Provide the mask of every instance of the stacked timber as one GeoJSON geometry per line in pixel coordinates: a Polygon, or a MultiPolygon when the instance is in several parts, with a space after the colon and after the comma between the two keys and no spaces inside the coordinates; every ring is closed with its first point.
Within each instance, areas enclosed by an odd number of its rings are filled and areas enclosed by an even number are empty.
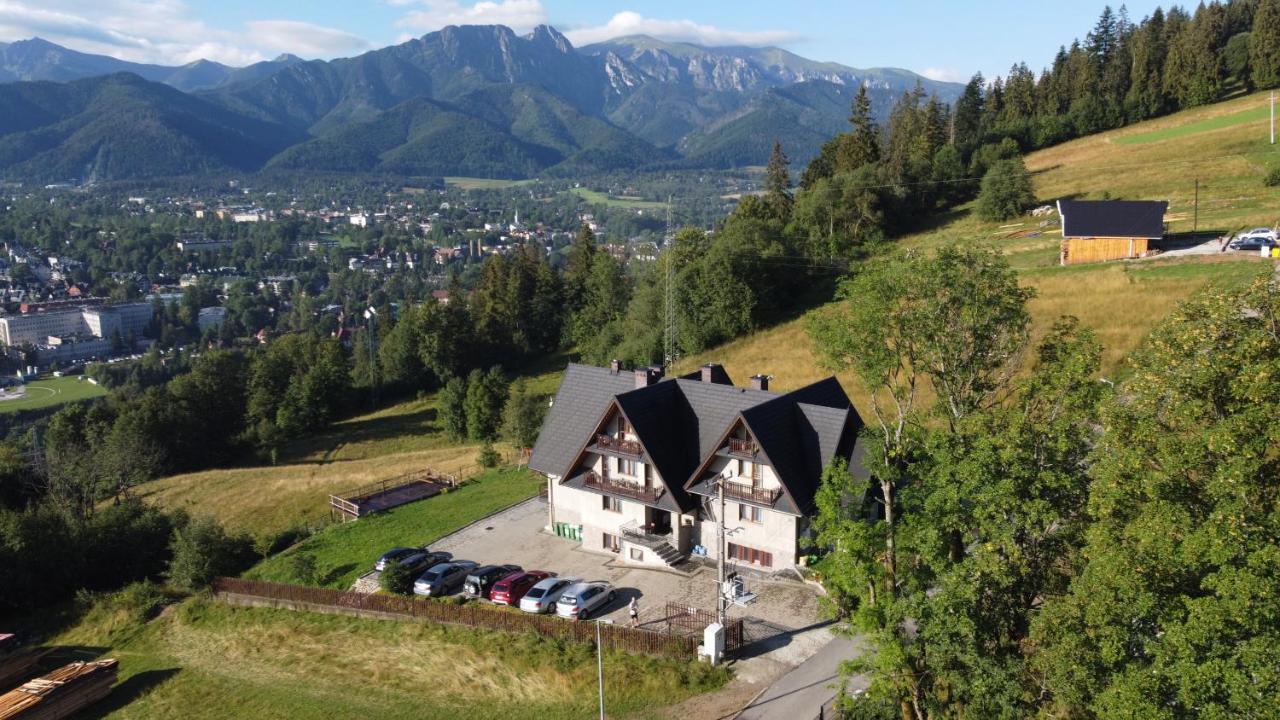
{"type": "Polygon", "coordinates": [[[16,635],[0,633],[0,691],[10,688],[29,676],[36,663],[48,650],[23,647],[16,635]]]}
{"type": "Polygon", "coordinates": [[[74,662],[39,678],[32,680],[13,690],[0,696],[0,720],[61,720],[106,697],[116,682],[117,661],[113,659],[91,662],[74,662]]]}

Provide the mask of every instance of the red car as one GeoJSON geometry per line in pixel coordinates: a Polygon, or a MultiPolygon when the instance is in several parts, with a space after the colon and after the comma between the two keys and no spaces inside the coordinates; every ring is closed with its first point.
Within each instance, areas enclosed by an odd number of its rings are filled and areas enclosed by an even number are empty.
{"type": "Polygon", "coordinates": [[[528,571],[514,573],[503,578],[492,586],[489,597],[492,602],[516,607],[529,589],[542,580],[550,577],[552,573],[541,571],[528,571]]]}

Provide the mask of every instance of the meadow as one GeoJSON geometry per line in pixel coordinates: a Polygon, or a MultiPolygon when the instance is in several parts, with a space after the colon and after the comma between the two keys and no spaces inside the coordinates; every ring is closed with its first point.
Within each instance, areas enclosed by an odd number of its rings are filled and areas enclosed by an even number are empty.
{"type": "Polygon", "coordinates": [[[445,177],[444,181],[448,184],[463,190],[505,189],[533,183],[535,180],[512,180],[466,177],[445,177]]]}
{"type": "Polygon", "coordinates": [[[286,551],[265,559],[247,573],[246,577],[279,582],[316,584],[346,590],[358,576],[372,569],[373,562],[385,551],[395,546],[420,547],[430,543],[492,513],[534,496],[545,481],[525,468],[506,468],[485,471],[455,490],[352,522],[327,526],[286,551]],[[294,558],[299,555],[308,555],[314,560],[316,578],[297,578],[294,558]]]}
{"type": "Polygon", "coordinates": [[[8,399],[0,399],[0,413],[5,413],[44,408],[60,405],[65,403],[105,396],[108,392],[99,385],[90,382],[82,376],[65,376],[37,380],[26,383],[25,396],[8,399]]]}
{"type": "MultiPolygon", "coordinates": [[[[422,719],[539,717],[554,720],[589,717],[596,707],[596,658],[591,646],[561,643],[530,635],[509,635],[413,622],[374,620],[267,609],[233,608],[195,596],[156,614],[153,594],[135,588],[116,597],[100,599],[90,610],[79,609],[60,619],[71,624],[48,634],[55,662],[107,654],[120,660],[120,683],[107,699],[78,718],[244,718],[294,720],[364,717],[422,719]]],[[[660,707],[724,684],[728,674],[699,663],[655,659],[609,652],[604,657],[606,706],[611,716],[656,717],[660,707]]]]}
{"type": "Polygon", "coordinates": [[[612,196],[601,192],[579,187],[569,191],[589,203],[627,209],[653,210],[666,209],[666,203],[655,201],[650,201],[636,198],[612,196]]]}

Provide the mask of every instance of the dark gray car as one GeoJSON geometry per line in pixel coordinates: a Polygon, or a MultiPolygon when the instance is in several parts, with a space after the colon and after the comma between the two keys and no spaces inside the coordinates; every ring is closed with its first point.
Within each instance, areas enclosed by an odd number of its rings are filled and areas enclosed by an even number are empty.
{"type": "Polygon", "coordinates": [[[471,561],[458,561],[438,564],[432,567],[416,579],[413,588],[413,594],[434,597],[439,597],[451,594],[458,590],[471,570],[476,567],[476,563],[471,561]]]}

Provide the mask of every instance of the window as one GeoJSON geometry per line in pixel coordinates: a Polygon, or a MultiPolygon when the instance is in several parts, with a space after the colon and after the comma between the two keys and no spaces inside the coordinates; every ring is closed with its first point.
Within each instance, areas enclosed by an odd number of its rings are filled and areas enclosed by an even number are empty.
{"type": "Polygon", "coordinates": [[[630,550],[630,559],[634,561],[644,561],[644,554],[642,549],[631,547],[630,550]]]}
{"type": "MultiPolygon", "coordinates": [[[[617,536],[607,533],[603,533],[602,542],[603,548],[609,551],[616,553],[620,552],[620,544],[619,539],[617,536]]],[[[584,595],[584,597],[589,597],[589,595],[584,595]]]]}
{"type": "Polygon", "coordinates": [[[626,418],[620,416],[618,419],[618,427],[617,436],[620,440],[633,431],[626,418]]]}
{"type": "Polygon", "coordinates": [[[620,499],[610,496],[602,496],[602,509],[607,511],[619,513],[622,511],[620,499]]]}
{"type": "Polygon", "coordinates": [[[772,554],[767,552],[745,546],[738,545],[733,543],[727,543],[727,554],[729,559],[741,562],[755,564],[765,567],[772,567],[772,554]]]}
{"type": "Polygon", "coordinates": [[[759,463],[750,463],[750,476],[756,484],[760,483],[763,479],[763,465],[759,463]]]}
{"type": "Polygon", "coordinates": [[[636,474],[636,461],[631,459],[627,459],[617,458],[617,469],[620,474],[634,477],[636,474]]]}
{"type": "Polygon", "coordinates": [[[763,522],[763,512],[761,508],[744,504],[739,504],[739,520],[760,524],[763,522]]]}

